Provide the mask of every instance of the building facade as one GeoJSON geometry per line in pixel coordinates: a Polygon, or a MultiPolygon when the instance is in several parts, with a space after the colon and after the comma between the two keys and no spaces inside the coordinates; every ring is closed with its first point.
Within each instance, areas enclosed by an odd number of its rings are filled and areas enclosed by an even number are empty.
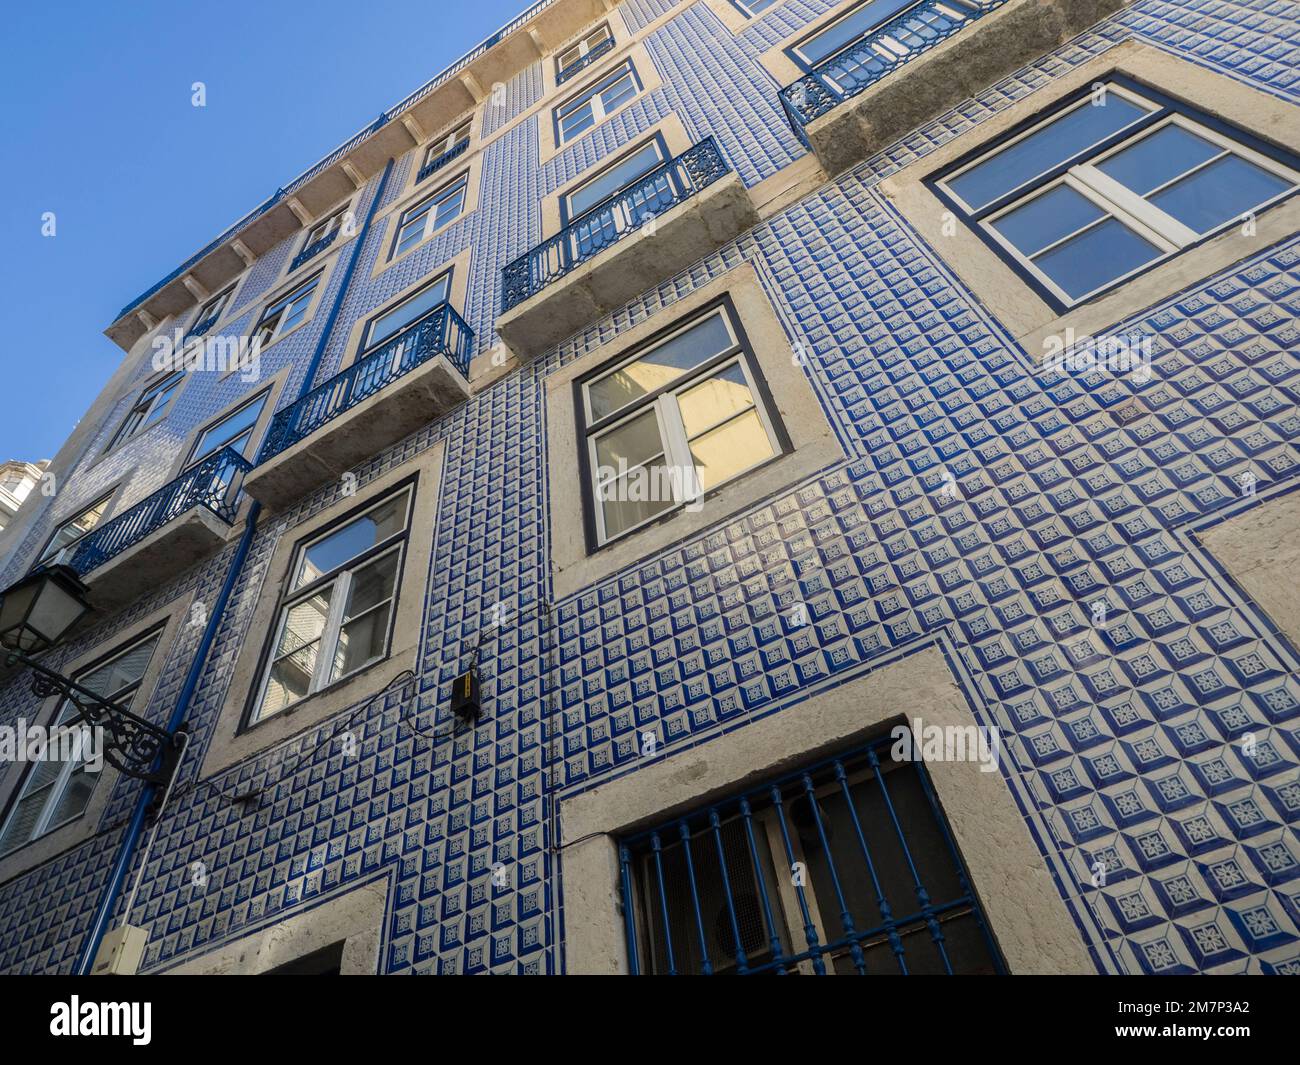
{"type": "MultiPolygon", "coordinates": [[[[126,357],[51,467],[60,488],[10,529],[0,588],[55,560],[80,572],[97,612],[45,663],[188,737],[174,786],[160,808],[138,780],[71,762],[0,766],[0,970],[21,974],[86,969],[111,927],[145,929],[141,972],[924,972],[1300,972],[1300,613],[1295,574],[1300,424],[1300,6],[1280,0],[543,0],[300,176],[127,307],[108,330],[126,357]]],[[[14,671],[0,680],[0,723],[49,721],[67,712],[14,671]]]]}

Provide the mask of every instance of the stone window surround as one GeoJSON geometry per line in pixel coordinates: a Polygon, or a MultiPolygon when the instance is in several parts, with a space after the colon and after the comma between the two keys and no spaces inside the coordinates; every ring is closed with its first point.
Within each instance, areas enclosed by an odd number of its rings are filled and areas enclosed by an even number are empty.
{"type": "Polygon", "coordinates": [[[924,183],[932,175],[1059,100],[1115,73],[1126,75],[1200,111],[1291,152],[1300,151],[1300,110],[1257,89],[1130,39],[1044,85],[990,119],[971,128],[881,182],[880,191],[903,218],[1018,341],[1033,361],[1041,359],[1046,338],[1071,331],[1078,336],[1098,335],[1131,316],[1300,230],[1300,197],[1293,197],[1259,214],[1255,236],[1245,236],[1236,226],[1176,255],[1106,293],[1059,314],[959,219],[954,232],[944,233],[948,209],[924,183]]]}
{"type": "Polygon", "coordinates": [[[592,68],[583,72],[583,76],[561,86],[561,91],[547,97],[545,110],[538,115],[539,158],[538,165],[543,166],[562,152],[572,148],[606,126],[612,119],[645,100],[662,86],[662,78],[647,49],[644,38],[624,47],[617,46],[592,68]],[[621,64],[630,60],[640,87],[638,92],[597,123],[571,140],[559,144],[555,113],[563,104],[588,90],[605,78],[621,64]]]}
{"type": "MultiPolygon", "coordinates": [[[[748,788],[886,732],[891,725],[918,717],[926,724],[968,726],[976,722],[940,647],[932,645],[850,681],[693,746],[671,749],[649,764],[561,800],[561,870],[564,886],[565,968],[571,974],[626,974],[628,970],[617,845],[619,838],[748,788]]],[[[986,773],[974,762],[926,762],[934,789],[992,932],[1012,974],[1093,973],[1097,970],[1001,773],[986,773]]]]}
{"type": "Polygon", "coordinates": [[[312,270],[304,269],[301,273],[288,278],[285,283],[278,283],[270,288],[265,295],[249,305],[251,312],[243,335],[251,339],[268,307],[311,279],[314,272],[318,272],[319,280],[306,313],[301,321],[288,330],[281,333],[270,343],[260,348],[260,354],[264,356],[267,351],[312,323],[320,308],[321,301],[330,283],[333,270],[338,261],[338,255],[326,255],[323,262],[312,261],[312,270]]]}
{"type": "MultiPolygon", "coordinates": [[[[140,713],[153,702],[162,671],[174,649],[183,620],[188,618],[196,593],[192,591],[122,628],[104,629],[104,636],[84,652],[55,667],[66,676],[73,676],[154,630],[159,630],[160,638],[138,689],[135,713],[140,713]]],[[[122,774],[105,761],[93,792],[85,809],[79,817],[20,847],[0,860],[0,884],[92,838],[98,830],[102,816],[122,774]]],[[[31,766],[24,764],[0,765],[0,816],[7,816],[16,788],[20,786],[31,766]]],[[[61,701],[57,694],[42,700],[37,711],[25,717],[29,724],[51,723],[61,701]]]]}
{"type": "Polygon", "coordinates": [[[575,80],[582,82],[594,71],[603,70],[620,54],[624,54],[627,47],[634,39],[633,33],[628,27],[622,11],[615,7],[549,51],[542,61],[543,86],[540,98],[553,103],[552,98],[558,93],[563,93],[572,88],[575,80]],[[565,83],[557,85],[557,62],[560,55],[584,37],[596,31],[603,24],[607,24],[613,39],[613,46],[593,64],[565,83]]]}
{"type": "MultiPolygon", "coordinates": [[[[46,533],[24,570],[29,571],[34,567],[60,527],[99,501],[105,499],[107,503],[99,524],[105,524],[114,516],[129,478],[125,475],[103,491],[91,494],[87,499],[80,501],[68,511],[52,521],[46,533]]],[[[81,538],[73,543],[79,543],[81,538]]]]}
{"type": "Polygon", "coordinates": [[[465,161],[454,164],[425,182],[413,187],[378,212],[372,222],[372,230],[378,241],[376,254],[370,273],[371,281],[436,240],[479,208],[483,165],[483,152],[478,152],[465,161]],[[404,212],[443,191],[462,179],[466,182],[461,210],[455,218],[428,233],[417,243],[398,255],[391,256],[400,218],[404,212]]]}
{"type": "Polygon", "coordinates": [[[379,877],[312,906],[304,912],[280,915],[259,929],[229,940],[201,955],[156,971],[163,975],[253,975],[267,972],[339,942],[344,942],[340,975],[372,975],[379,971],[384,922],[392,873],[379,877]]]}
{"type": "Polygon", "coordinates": [[[555,597],[559,599],[632,566],[645,557],[716,524],[738,512],[846,457],[804,369],[796,364],[790,342],[752,263],[744,262],[550,375],[545,382],[550,514],[555,597]],[[725,296],[730,297],[737,324],[748,340],[747,350],[763,377],[772,400],[771,416],[782,426],[792,448],[707,494],[700,510],[689,511],[679,507],[652,524],[591,551],[587,539],[588,489],[573,472],[580,468],[586,433],[581,433],[576,382],[606,364],[613,364],[671,325],[725,296]]]}
{"type": "Polygon", "coordinates": [[[634,148],[647,142],[656,135],[662,136],[667,156],[665,162],[681,154],[694,143],[677,113],[672,112],[659,121],[638,132],[617,147],[602,155],[600,159],[543,198],[541,207],[543,240],[561,231],[561,204],[564,198],[591,180],[597,173],[634,148]]]}
{"type": "Polygon", "coordinates": [[[757,15],[752,15],[741,9],[734,0],[704,0],[705,5],[734,36],[738,36],[776,8],[778,4],[757,15]]]}
{"type": "MultiPolygon", "coordinates": [[[[758,63],[775,79],[778,88],[789,85],[803,77],[808,72],[787,54],[787,50],[804,40],[810,38],[832,23],[840,19],[854,8],[862,5],[865,0],[843,0],[822,14],[801,26],[774,46],[758,55],[758,63]]],[[[728,4],[730,0],[710,0],[710,6],[728,4]]],[[[748,24],[754,21],[742,19],[743,23],[748,24]]]]}
{"type": "Polygon", "coordinates": [[[384,690],[397,676],[417,664],[436,525],[445,444],[441,441],[363,486],[352,496],[341,496],[330,505],[278,533],[278,540],[263,576],[223,702],[223,707],[202,765],[201,778],[215,775],[302,731],[318,726],[334,715],[384,690]],[[298,545],[353,511],[363,509],[415,475],[415,493],[388,656],[256,723],[248,723],[250,706],[259,682],[282,601],[282,591],[298,545]]]}
{"type": "Polygon", "coordinates": [[[481,152],[483,137],[483,111],[477,105],[461,113],[450,123],[432,135],[428,135],[417,145],[409,151],[410,160],[401,188],[395,198],[409,203],[418,191],[431,191],[437,188],[446,171],[454,172],[457,165],[470,165],[481,152]],[[457,161],[451,162],[422,182],[417,180],[428,146],[432,143],[443,139],[453,131],[466,123],[470,124],[469,141],[464,151],[457,161]]]}
{"type": "Polygon", "coordinates": [[[465,319],[467,314],[473,245],[469,245],[452,257],[429,270],[416,279],[385,298],[383,302],[355,316],[336,372],[341,372],[353,364],[360,353],[362,340],[367,324],[443,274],[451,272],[447,303],[465,319]]]}
{"type": "Polygon", "coordinates": [[[364,190],[364,186],[342,197],[331,206],[313,219],[290,238],[290,245],[285,255],[283,264],[273,284],[277,287],[298,276],[307,277],[312,268],[318,266],[332,256],[336,255],[361,235],[365,219],[358,217],[358,206],[364,190]],[[313,257],[293,270],[292,265],[294,259],[306,246],[306,236],[316,224],[341,209],[353,211],[355,231],[351,237],[340,234],[323,253],[313,257]]]}

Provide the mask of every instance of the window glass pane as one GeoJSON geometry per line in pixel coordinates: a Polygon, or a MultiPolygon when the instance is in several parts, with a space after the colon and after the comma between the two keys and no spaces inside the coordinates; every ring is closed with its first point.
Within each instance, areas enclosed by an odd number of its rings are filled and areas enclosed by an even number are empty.
{"type": "Polygon", "coordinates": [[[598,469],[597,476],[609,476],[608,471],[618,470],[621,462],[630,468],[662,453],[664,448],[660,435],[656,413],[652,408],[598,438],[595,445],[598,469]]]}
{"type": "Polygon", "coordinates": [[[1220,153],[1221,149],[1177,125],[1170,123],[1097,164],[1097,169],[1139,194],[1144,195],[1220,153]]]}
{"type": "Polygon", "coordinates": [[[774,5],[779,0],[743,0],[743,7],[752,15],[758,15],[774,5]]]}
{"type": "Polygon", "coordinates": [[[203,432],[195,446],[191,464],[195,463],[227,446],[233,446],[242,452],[260,415],[267,397],[263,395],[203,432]]]}
{"type": "Polygon", "coordinates": [[[598,491],[603,513],[605,538],[611,538],[660,513],[674,505],[672,473],[667,466],[656,463],[625,477],[613,479],[605,483],[598,491]]]}
{"type": "MultiPolygon", "coordinates": [[[[47,783],[45,787],[36,792],[29,791],[16,803],[8,821],[0,838],[0,853],[5,853],[29,841],[39,819],[44,806],[49,797],[49,789],[51,785],[47,783]]],[[[47,763],[40,763],[31,771],[34,773],[47,763]]],[[[53,763],[57,769],[57,763],[53,763]]]]}
{"type": "Polygon", "coordinates": [[[356,570],[353,575],[345,615],[345,619],[351,619],[392,597],[395,590],[400,552],[394,551],[356,570]]]}
{"type": "Polygon", "coordinates": [[[741,365],[737,363],[705,381],[681,393],[677,398],[680,411],[688,437],[692,437],[753,406],[753,399],[741,365]]]}
{"type": "Polygon", "coordinates": [[[1237,156],[1226,156],[1151,197],[1150,202],[1200,235],[1226,222],[1235,219],[1292,187],[1288,181],[1237,156]]]}
{"type": "Polygon", "coordinates": [[[602,91],[600,95],[606,114],[613,111],[618,105],[634,96],[636,92],[636,87],[630,73],[626,73],[610,86],[602,91]]]}
{"type": "Polygon", "coordinates": [[[432,308],[446,301],[449,279],[449,275],[445,275],[403,303],[375,319],[370,328],[367,346],[379,343],[401,330],[432,308]]]}
{"type": "Polygon", "coordinates": [[[652,141],[570,195],[570,217],[576,217],[653,169],[663,161],[658,141],[652,141]]]}
{"type": "Polygon", "coordinates": [[[141,643],[111,661],[77,678],[78,683],[96,693],[107,697],[139,682],[144,674],[157,642],[157,637],[141,643]]]}
{"type": "Polygon", "coordinates": [[[659,346],[636,361],[589,385],[588,392],[592,418],[597,420],[619,409],[628,403],[663,386],[732,345],[731,336],[721,315],[714,314],[659,346]]]}
{"type": "Polygon", "coordinates": [[[300,587],[336,568],[405,527],[408,491],[384,502],[308,547],[303,554],[294,587],[300,587]]]}
{"type": "Polygon", "coordinates": [[[62,793],[55,803],[48,821],[48,829],[52,829],[80,815],[84,810],[97,782],[99,774],[88,771],[82,763],[72,770],[62,793]]]}
{"type": "Polygon", "coordinates": [[[262,703],[257,716],[264,717],[275,713],[304,697],[308,692],[314,671],[319,644],[314,644],[277,661],[271,669],[262,703]]]}
{"type": "Polygon", "coordinates": [[[100,501],[62,525],[55,533],[39,561],[44,562],[58,553],[62,548],[78,539],[96,526],[106,511],[108,502],[107,498],[100,501]]]}
{"type": "Polygon", "coordinates": [[[326,625],[333,588],[329,587],[302,602],[288,608],[276,653],[278,656],[301,648],[318,640],[322,634],[326,625]]]}
{"type": "Polygon", "coordinates": [[[418,208],[404,221],[399,229],[396,247],[397,254],[404,251],[419,241],[423,235],[429,211],[433,209],[434,204],[430,203],[418,208]]]}
{"type": "Polygon", "coordinates": [[[341,627],[330,678],[332,682],[384,656],[386,645],[389,613],[391,609],[391,601],[378,609],[368,612],[357,619],[346,623],[341,627]]]}
{"type": "Polygon", "coordinates": [[[1079,298],[1164,254],[1159,249],[1114,219],[1109,219],[1043,254],[1033,262],[1073,299],[1079,298]]]}
{"type": "Polygon", "coordinates": [[[1103,217],[1106,213],[1089,199],[1062,183],[998,218],[991,225],[1027,256],[1031,256],[1056,241],[1103,217]]]}
{"type": "Polygon", "coordinates": [[[774,452],[764,427],[756,411],[752,410],[720,427],[704,434],[691,442],[690,447],[702,489],[706,491],[753,465],[771,456],[774,452]]]}
{"type": "Polygon", "coordinates": [[[843,47],[851,43],[868,31],[914,2],[916,0],[869,0],[846,17],[802,44],[797,50],[810,64],[817,64],[843,47]]]}
{"type": "Polygon", "coordinates": [[[999,197],[1139,119],[1146,111],[1115,93],[1108,92],[1101,107],[1086,102],[946,182],[949,188],[973,209],[978,210],[999,197]]]}

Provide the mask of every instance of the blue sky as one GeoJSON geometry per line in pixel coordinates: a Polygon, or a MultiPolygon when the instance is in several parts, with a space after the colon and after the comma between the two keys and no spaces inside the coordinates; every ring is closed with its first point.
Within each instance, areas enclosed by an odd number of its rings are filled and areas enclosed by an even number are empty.
{"type": "Polygon", "coordinates": [[[5,6],[7,53],[0,74],[6,121],[0,137],[0,334],[4,339],[0,400],[0,460],[51,458],[115,368],[124,353],[101,332],[127,303],[276,189],[528,6],[529,0],[475,0],[471,3],[404,0],[314,0],[310,5],[273,0],[223,0],[219,4],[180,0],[51,0],[5,6]],[[191,106],[191,85],[206,83],[207,107],[191,106]],[[43,213],[55,212],[56,236],[41,234],[43,213]]]}

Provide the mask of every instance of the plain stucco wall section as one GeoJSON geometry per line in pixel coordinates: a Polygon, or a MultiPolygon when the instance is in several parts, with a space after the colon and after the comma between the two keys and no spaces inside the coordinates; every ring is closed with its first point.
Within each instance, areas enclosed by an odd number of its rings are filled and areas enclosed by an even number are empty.
{"type": "Polygon", "coordinates": [[[1267,501],[1200,534],[1198,539],[1238,584],[1266,613],[1280,632],[1296,647],[1300,647],[1300,542],[1295,533],[1300,526],[1300,492],[1292,492],[1280,498],[1267,501]]]}
{"type": "MultiPolygon", "coordinates": [[[[706,743],[669,756],[564,801],[561,808],[567,972],[576,973],[615,973],[628,971],[623,925],[618,916],[617,838],[750,788],[882,733],[889,724],[919,717],[926,725],[969,726],[977,722],[940,649],[933,646],[706,743]]],[[[926,762],[926,766],[989,925],[1012,973],[1090,973],[1095,971],[1081,936],[1064,905],[1000,772],[983,772],[976,762],[926,762]]]]}

